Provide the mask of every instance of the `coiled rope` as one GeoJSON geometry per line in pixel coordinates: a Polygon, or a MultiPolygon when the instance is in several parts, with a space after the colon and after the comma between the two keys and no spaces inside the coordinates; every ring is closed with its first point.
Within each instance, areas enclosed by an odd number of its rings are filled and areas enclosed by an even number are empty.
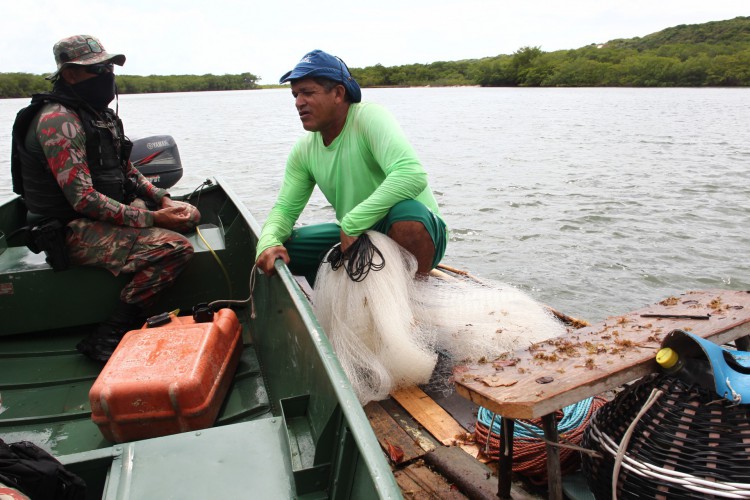
{"type": "MultiPolygon", "coordinates": [[[[540,418],[530,420],[517,420],[514,428],[513,449],[513,471],[527,477],[533,484],[545,484],[547,480],[546,441],[543,437],[544,433],[540,418]]],[[[556,412],[558,432],[560,440],[572,445],[559,444],[561,470],[563,474],[574,472],[580,463],[579,445],[582,439],[584,431],[594,411],[606,404],[606,399],[599,397],[593,397],[568,406],[556,412]]],[[[484,454],[493,459],[498,459],[503,445],[501,427],[503,418],[481,406],[478,411],[475,433],[477,443],[484,446],[484,454]]]]}
{"type": "Polygon", "coordinates": [[[341,244],[339,243],[333,246],[324,259],[324,263],[329,263],[334,271],[342,267],[353,282],[362,282],[367,276],[371,270],[377,271],[382,270],[385,266],[385,261],[382,253],[372,242],[367,234],[361,234],[357,239],[345,252],[341,252],[341,244]]]}

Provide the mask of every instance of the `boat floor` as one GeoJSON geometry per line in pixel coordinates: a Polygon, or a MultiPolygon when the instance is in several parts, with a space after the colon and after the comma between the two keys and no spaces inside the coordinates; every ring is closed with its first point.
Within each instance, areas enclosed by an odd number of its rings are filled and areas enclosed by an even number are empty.
{"type": "MultiPolygon", "coordinates": [[[[414,388],[379,402],[372,402],[365,406],[365,411],[384,452],[389,458],[397,481],[405,498],[478,499],[497,499],[498,483],[496,462],[486,459],[472,439],[477,417],[478,406],[463,398],[439,381],[420,388],[414,388]],[[418,405],[421,409],[415,410],[409,399],[415,393],[419,399],[418,405]],[[444,434],[457,431],[462,434],[452,436],[444,434]],[[404,401],[409,408],[405,408],[398,400],[404,401]]],[[[547,487],[539,487],[518,475],[514,480],[511,492],[513,499],[529,500],[547,498],[547,487]]],[[[588,499],[594,497],[571,495],[573,499],[588,499]]],[[[571,477],[569,483],[580,479],[571,477]]]]}
{"type": "MultiPolygon", "coordinates": [[[[3,368],[0,372],[0,434],[6,442],[26,440],[31,441],[57,456],[64,456],[64,464],[75,467],[77,460],[91,460],[91,450],[100,450],[103,464],[110,472],[104,496],[115,498],[123,487],[130,492],[149,491],[154,480],[164,484],[179,484],[185,469],[172,467],[183,456],[217,456],[216,463],[227,464],[220,457],[242,455],[246,465],[252,457],[246,451],[256,447],[260,437],[268,453],[287,445],[274,446],[268,439],[278,435],[281,419],[272,416],[255,349],[246,343],[232,386],[220,412],[215,428],[193,433],[181,434],[182,438],[167,437],[114,446],[105,440],[91,420],[88,391],[101,370],[101,364],[94,362],[81,364],[75,345],[81,337],[81,328],[74,328],[41,335],[33,345],[45,345],[44,351],[28,352],[28,338],[5,337],[0,358],[3,368]],[[210,448],[217,442],[211,436],[230,432],[233,438],[220,440],[227,444],[220,450],[210,448]],[[33,417],[21,416],[28,405],[40,407],[44,408],[33,417]],[[226,424],[243,422],[242,432],[226,424]],[[175,457],[164,457],[164,450],[171,450],[175,457]],[[43,366],[42,370],[27,370],[28,366],[43,366]],[[174,470],[182,471],[173,479],[170,475],[174,470]],[[170,446],[163,446],[168,438],[174,441],[170,446]],[[37,362],[33,357],[44,358],[44,363],[37,362]],[[173,464],[165,468],[159,464],[173,464]],[[252,394],[254,401],[246,400],[252,394]]],[[[482,462],[453,443],[443,444],[394,398],[366,405],[365,411],[385,453],[390,455],[395,477],[405,498],[496,498],[497,479],[493,465],[482,462]],[[395,450],[402,450],[405,455],[399,459],[395,450]]],[[[473,433],[478,406],[460,396],[441,380],[444,375],[439,367],[436,371],[435,382],[424,387],[425,405],[443,408],[465,435],[473,433]]],[[[545,489],[537,488],[519,478],[513,486],[513,497],[523,499],[546,498],[545,489]]],[[[283,481],[266,481],[267,487],[281,488],[277,493],[291,487],[283,481]]],[[[261,470],[273,461],[260,457],[257,461],[261,470]]],[[[288,478],[291,474],[280,474],[278,469],[272,477],[288,478]]]]}
{"type": "MultiPolygon", "coordinates": [[[[440,442],[406,409],[392,397],[383,401],[370,403],[364,408],[385,454],[389,456],[395,476],[405,498],[462,498],[496,500],[498,496],[498,463],[481,455],[475,456],[472,449],[463,449],[458,442],[446,445],[440,442]],[[404,452],[403,458],[399,458],[400,451],[404,452]],[[395,455],[389,454],[390,449],[395,455]]],[[[473,434],[476,418],[477,406],[455,393],[441,394],[425,386],[425,406],[436,405],[443,409],[469,434],[473,434]]],[[[529,479],[514,473],[510,496],[517,500],[535,500],[548,498],[548,487],[534,484],[529,479]]],[[[581,471],[563,476],[563,490],[565,497],[571,500],[595,500],[581,471]]]]}
{"type": "MultiPolygon", "coordinates": [[[[0,359],[3,368],[0,372],[0,433],[6,442],[30,440],[56,456],[72,454],[111,446],[91,421],[91,411],[88,396],[90,388],[102,369],[102,364],[92,361],[82,362],[75,345],[83,336],[79,327],[39,335],[32,343],[27,335],[4,338],[0,359]],[[44,350],[30,351],[28,347],[44,345],[44,350]],[[34,416],[29,416],[29,407],[35,407],[34,416]]],[[[271,416],[269,402],[256,353],[251,345],[245,344],[232,385],[220,411],[216,425],[219,426],[271,416]]]]}

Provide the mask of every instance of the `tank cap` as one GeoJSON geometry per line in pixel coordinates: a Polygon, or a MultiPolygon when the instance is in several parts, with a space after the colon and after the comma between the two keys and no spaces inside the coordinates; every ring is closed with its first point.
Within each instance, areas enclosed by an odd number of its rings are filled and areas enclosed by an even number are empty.
{"type": "Polygon", "coordinates": [[[200,303],[195,305],[194,305],[192,310],[193,314],[193,318],[196,323],[202,323],[209,322],[213,321],[214,312],[207,303],[200,303]]]}
{"type": "Polygon", "coordinates": [[[663,368],[667,369],[672,368],[676,364],[679,359],[679,355],[672,349],[668,347],[666,347],[659,350],[656,356],[656,362],[663,368]]]}

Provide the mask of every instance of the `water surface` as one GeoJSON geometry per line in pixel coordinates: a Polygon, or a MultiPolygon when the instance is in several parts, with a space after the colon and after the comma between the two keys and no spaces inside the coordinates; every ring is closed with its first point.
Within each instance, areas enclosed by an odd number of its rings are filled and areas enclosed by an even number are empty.
{"type": "MultiPolygon", "coordinates": [[[[452,234],[444,262],[489,279],[511,283],[561,311],[594,322],[694,288],[750,289],[750,238],[747,227],[750,216],[750,89],[533,89],[417,88],[409,89],[364,89],[364,99],[384,104],[395,114],[429,172],[430,182],[452,234]]],[[[210,174],[228,179],[261,224],[268,214],[281,181],[286,156],[295,140],[303,133],[288,89],[273,90],[121,96],[120,113],[131,138],[167,133],[177,140],[186,174],[176,191],[189,192],[210,174]]],[[[0,100],[0,199],[10,196],[9,144],[12,119],[27,99],[0,100]]],[[[334,215],[318,192],[299,222],[330,221],[334,215]]]]}

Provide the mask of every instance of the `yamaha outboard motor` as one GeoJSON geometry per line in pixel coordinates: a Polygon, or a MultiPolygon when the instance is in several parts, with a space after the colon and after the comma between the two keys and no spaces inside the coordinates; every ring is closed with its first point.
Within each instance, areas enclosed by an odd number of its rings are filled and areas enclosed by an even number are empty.
{"type": "Polygon", "coordinates": [[[172,137],[168,135],[157,135],[134,140],[130,159],[133,164],[151,183],[160,188],[167,189],[175,185],[183,175],[183,170],[177,145],[172,137]]]}

